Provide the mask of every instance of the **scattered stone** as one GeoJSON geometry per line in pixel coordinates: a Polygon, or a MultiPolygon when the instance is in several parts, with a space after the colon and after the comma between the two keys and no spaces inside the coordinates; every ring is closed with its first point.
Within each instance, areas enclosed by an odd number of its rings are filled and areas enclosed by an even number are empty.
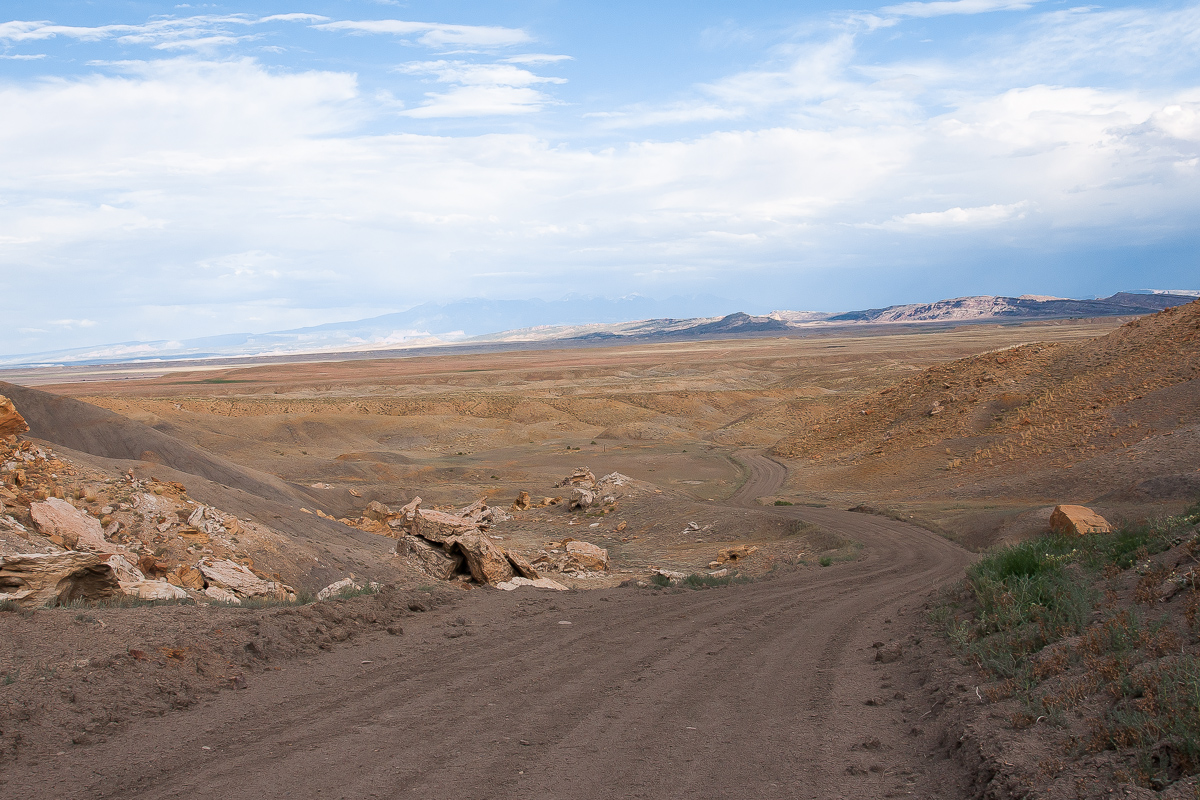
{"type": "Polygon", "coordinates": [[[558,484],[557,487],[572,487],[595,488],[597,482],[593,473],[587,467],[581,467],[576,469],[573,473],[558,484]]]}
{"type": "Polygon", "coordinates": [[[515,512],[517,511],[528,510],[531,506],[531,500],[529,492],[523,490],[519,492],[518,496],[513,502],[510,509],[515,512]]]}
{"type": "Polygon", "coordinates": [[[10,601],[22,608],[38,608],[48,605],[69,603],[76,600],[96,601],[112,597],[121,592],[115,571],[99,554],[84,552],[10,555],[0,558],[0,601],[10,601]]]}
{"type": "Polygon", "coordinates": [[[758,551],[759,548],[755,546],[741,545],[733,547],[727,548],[719,550],[717,559],[718,563],[733,562],[739,561],[758,551]]]}
{"type": "Polygon", "coordinates": [[[348,591],[359,591],[363,588],[351,578],[346,578],[331,584],[320,590],[317,594],[317,599],[322,601],[337,597],[348,591]]]}
{"type": "Polygon", "coordinates": [[[33,520],[40,532],[49,537],[56,536],[60,537],[68,548],[74,550],[88,550],[101,553],[115,553],[119,551],[118,547],[106,541],[99,520],[76,508],[64,500],[56,498],[50,498],[42,502],[31,503],[30,512],[33,520]]]}
{"type": "Polygon", "coordinates": [[[363,516],[366,518],[385,523],[395,514],[385,505],[377,501],[371,501],[367,506],[363,516]]]}
{"type": "Polygon", "coordinates": [[[875,661],[881,663],[893,663],[899,660],[903,654],[900,642],[892,642],[877,649],[875,657],[875,661]]]}
{"type": "Polygon", "coordinates": [[[686,573],[658,568],[660,569],[652,569],[652,574],[656,574],[664,577],[673,582],[681,581],[687,577],[686,573]]]}
{"type": "Polygon", "coordinates": [[[1050,527],[1052,531],[1066,535],[1083,535],[1091,533],[1110,533],[1112,529],[1108,521],[1088,507],[1074,505],[1057,505],[1050,516],[1050,527]]]}
{"type": "Polygon", "coordinates": [[[580,568],[590,571],[603,571],[608,569],[608,557],[607,550],[587,542],[574,540],[566,543],[565,548],[568,558],[576,563],[580,568]]]}
{"type": "Polygon", "coordinates": [[[541,577],[537,571],[527,559],[520,554],[510,550],[506,550],[505,554],[517,575],[527,579],[536,580],[541,577]]]}
{"type": "Polygon", "coordinates": [[[573,509],[590,507],[596,503],[597,499],[597,494],[593,490],[576,486],[572,489],[569,501],[568,508],[573,509]]]}

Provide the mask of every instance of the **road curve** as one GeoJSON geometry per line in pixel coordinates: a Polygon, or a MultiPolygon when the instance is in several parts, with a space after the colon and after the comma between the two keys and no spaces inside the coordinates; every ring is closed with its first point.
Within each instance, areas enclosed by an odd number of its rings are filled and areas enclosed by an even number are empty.
{"type": "MultiPolygon", "coordinates": [[[[905,640],[929,591],[960,575],[970,556],[964,550],[917,527],[878,517],[828,509],[786,507],[772,510],[821,525],[865,545],[859,560],[710,591],[620,589],[558,594],[473,592],[452,608],[414,616],[402,636],[379,636],[257,678],[243,691],[225,692],[195,709],[132,723],[126,732],[96,745],[25,763],[5,781],[8,796],[27,798],[453,798],[858,798],[913,795],[929,798],[962,797],[961,777],[951,762],[931,757],[935,743],[919,727],[929,708],[916,662],[877,663],[873,643],[905,640]]],[[[750,476],[729,504],[747,506],[780,488],[786,467],[760,454],[741,453],[750,476]]]]}

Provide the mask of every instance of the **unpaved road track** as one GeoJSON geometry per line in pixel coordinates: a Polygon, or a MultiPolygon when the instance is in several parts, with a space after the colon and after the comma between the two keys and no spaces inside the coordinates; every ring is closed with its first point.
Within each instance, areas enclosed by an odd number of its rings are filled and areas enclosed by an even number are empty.
{"type": "MultiPolygon", "coordinates": [[[[934,754],[933,734],[918,730],[930,707],[915,660],[876,664],[872,642],[902,640],[909,632],[929,591],[961,574],[969,554],[917,527],[864,514],[797,507],[778,509],[864,543],[858,562],[801,570],[751,584],[705,591],[622,589],[567,594],[476,591],[452,607],[414,616],[402,636],[379,635],[253,679],[246,690],[228,691],[193,709],[133,723],[101,743],[57,754],[28,753],[0,778],[4,796],[26,798],[570,798],[785,798],[962,797],[964,780],[953,763],[934,754]]],[[[762,455],[741,454],[750,478],[730,503],[745,504],[777,490],[786,471],[762,455]]]]}

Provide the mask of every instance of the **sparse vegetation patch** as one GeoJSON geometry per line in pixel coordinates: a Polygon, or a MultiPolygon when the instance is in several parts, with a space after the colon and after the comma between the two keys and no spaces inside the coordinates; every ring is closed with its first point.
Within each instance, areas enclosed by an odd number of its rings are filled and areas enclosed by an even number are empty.
{"type": "Polygon", "coordinates": [[[990,681],[979,688],[985,702],[1005,704],[1010,725],[1014,730],[1036,729],[1056,753],[1054,758],[1103,763],[1112,781],[1159,789],[1200,772],[1200,576],[1200,503],[1179,516],[1124,527],[1112,533],[1077,536],[1047,535],[992,552],[971,567],[957,597],[935,612],[959,654],[982,671],[990,681]]]}

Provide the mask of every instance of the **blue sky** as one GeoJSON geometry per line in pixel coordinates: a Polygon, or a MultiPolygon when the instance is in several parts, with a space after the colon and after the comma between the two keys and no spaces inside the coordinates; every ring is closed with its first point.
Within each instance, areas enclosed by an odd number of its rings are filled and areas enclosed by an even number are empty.
{"type": "Polygon", "coordinates": [[[1081,6],[1047,0],[940,0],[857,7],[831,2],[369,2],[365,0],[173,4],[97,1],[6,2],[0,20],[0,275],[6,298],[0,353],[33,352],[103,342],[273,330],[381,314],[425,302],[465,298],[708,295],[729,298],[731,311],[850,309],[973,294],[1096,295],[1129,288],[1200,288],[1200,4],[1127,3],[1081,6]]]}

